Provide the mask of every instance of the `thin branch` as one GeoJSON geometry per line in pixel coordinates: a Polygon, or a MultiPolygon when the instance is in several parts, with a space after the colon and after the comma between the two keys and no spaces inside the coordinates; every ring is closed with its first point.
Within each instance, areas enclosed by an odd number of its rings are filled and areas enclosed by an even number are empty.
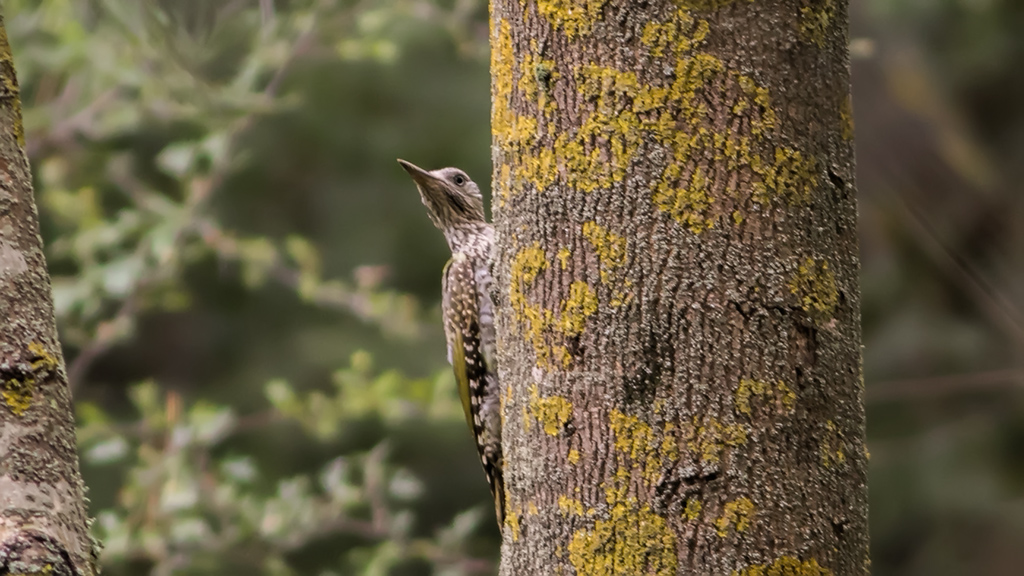
{"type": "Polygon", "coordinates": [[[906,212],[908,225],[922,247],[951,279],[969,296],[976,302],[992,323],[1003,330],[1019,347],[1024,348],[1024,318],[1014,304],[996,287],[985,279],[984,275],[966,259],[960,256],[951,248],[945,244],[933,230],[922,212],[905,201],[899,202],[906,212]]]}
{"type": "Polygon", "coordinates": [[[991,371],[883,381],[872,383],[867,389],[867,400],[872,403],[927,398],[934,398],[959,394],[975,393],[1017,388],[1024,388],[1024,369],[1003,369],[991,371]]]}

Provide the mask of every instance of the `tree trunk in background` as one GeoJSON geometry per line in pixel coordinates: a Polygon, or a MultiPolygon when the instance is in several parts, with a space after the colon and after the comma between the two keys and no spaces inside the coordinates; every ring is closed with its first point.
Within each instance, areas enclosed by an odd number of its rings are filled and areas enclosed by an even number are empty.
{"type": "Polygon", "coordinates": [[[89,537],[83,486],[79,471],[72,404],[55,324],[51,287],[42,248],[29,168],[25,154],[20,101],[12,54],[0,15],[0,574],[45,574],[55,576],[90,576],[97,573],[96,562],[98,548],[89,537]]]}
{"type": "Polygon", "coordinates": [[[847,48],[847,5],[843,0],[694,0],[689,2],[613,0],[492,0],[491,29],[494,162],[499,338],[508,511],[502,553],[502,574],[860,575],[869,571],[854,170],[847,48]]]}

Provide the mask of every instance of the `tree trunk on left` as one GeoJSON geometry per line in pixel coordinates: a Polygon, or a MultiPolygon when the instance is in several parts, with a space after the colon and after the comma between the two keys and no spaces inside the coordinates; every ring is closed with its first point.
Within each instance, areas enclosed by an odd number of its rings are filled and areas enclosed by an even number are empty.
{"type": "Polygon", "coordinates": [[[44,574],[52,576],[91,576],[97,573],[98,547],[90,538],[76,446],[72,401],[56,329],[51,287],[42,248],[30,170],[25,153],[19,91],[3,18],[0,13],[0,574],[44,574]]]}

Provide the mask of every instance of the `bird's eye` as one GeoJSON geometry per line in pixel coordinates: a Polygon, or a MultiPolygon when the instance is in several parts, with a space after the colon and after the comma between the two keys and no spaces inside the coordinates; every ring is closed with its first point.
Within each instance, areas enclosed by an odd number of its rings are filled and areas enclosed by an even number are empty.
{"type": "Polygon", "coordinates": [[[458,174],[454,176],[453,180],[455,184],[461,186],[466,182],[466,178],[462,175],[458,174]]]}

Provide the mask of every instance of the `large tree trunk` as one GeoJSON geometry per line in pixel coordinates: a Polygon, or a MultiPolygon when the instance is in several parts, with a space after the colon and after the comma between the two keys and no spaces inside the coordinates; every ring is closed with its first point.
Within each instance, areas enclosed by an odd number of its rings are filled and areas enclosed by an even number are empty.
{"type": "Polygon", "coordinates": [[[56,330],[51,288],[41,243],[30,170],[25,154],[20,102],[12,55],[0,14],[0,574],[44,574],[56,576],[90,576],[97,573],[96,562],[98,548],[89,537],[82,480],[79,472],[71,398],[56,330]]]}
{"type": "Polygon", "coordinates": [[[851,575],[868,573],[866,470],[861,372],[855,189],[847,48],[847,8],[845,0],[689,1],[650,0],[493,0],[491,32],[499,339],[508,512],[505,524],[501,574],[851,575]]]}

